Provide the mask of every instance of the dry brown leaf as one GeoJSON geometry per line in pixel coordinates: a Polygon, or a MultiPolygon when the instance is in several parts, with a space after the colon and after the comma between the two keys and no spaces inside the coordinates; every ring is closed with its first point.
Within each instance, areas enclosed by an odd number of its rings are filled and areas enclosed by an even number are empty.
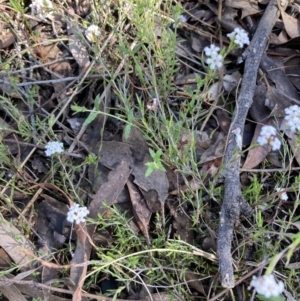
{"type": "MultiPolygon", "coordinates": [[[[168,194],[169,183],[165,172],[157,170],[152,172],[148,177],[145,177],[147,167],[145,164],[153,161],[150,155],[146,153],[142,161],[137,160],[137,158],[133,155],[137,156],[138,152],[134,154],[133,150],[133,146],[127,143],[118,142],[114,141],[103,141],[101,146],[97,145],[93,150],[97,153],[100,147],[99,157],[99,162],[108,168],[113,170],[119,165],[121,161],[127,162],[132,168],[132,173],[135,178],[134,183],[138,185],[143,191],[155,190],[157,191],[162,210],[164,210],[164,204],[168,194]]],[[[141,152],[139,155],[143,154],[145,152],[141,152]]],[[[142,156],[138,157],[141,158],[142,156]]]]}
{"type": "Polygon", "coordinates": [[[0,246],[7,252],[14,262],[15,264],[20,266],[22,271],[23,270],[31,269],[33,262],[34,257],[32,256],[34,248],[33,244],[28,240],[25,237],[13,224],[6,221],[2,215],[0,215],[1,222],[0,223],[0,246]]]}
{"type": "Polygon", "coordinates": [[[215,82],[209,89],[209,90],[203,93],[201,93],[201,98],[202,98],[206,101],[212,101],[216,100],[220,92],[220,84],[219,82],[215,82]]]}
{"type": "Polygon", "coordinates": [[[288,142],[294,155],[296,160],[299,165],[300,163],[300,155],[299,142],[299,137],[294,133],[290,133],[290,135],[289,135],[291,139],[288,139],[288,142]]]}
{"type": "Polygon", "coordinates": [[[192,244],[194,239],[194,233],[192,229],[192,221],[188,213],[182,208],[178,211],[178,203],[176,202],[168,202],[168,206],[170,211],[170,215],[174,218],[173,225],[173,226],[176,231],[176,236],[181,240],[190,244],[192,244]]]}
{"type": "MultiPolygon", "coordinates": [[[[109,173],[108,177],[108,181],[101,186],[94,197],[89,207],[90,212],[89,217],[93,219],[97,218],[98,214],[104,215],[107,209],[104,205],[111,206],[115,202],[126,183],[130,174],[129,166],[127,162],[121,161],[117,168],[109,173]]],[[[77,243],[75,252],[73,258],[72,263],[82,263],[88,260],[90,256],[91,248],[93,242],[91,241],[95,228],[92,224],[88,226],[80,224],[74,226],[77,236],[77,243]]],[[[81,267],[76,267],[72,266],[70,273],[70,277],[76,285],[76,297],[80,301],[81,290],[86,273],[87,266],[81,267]]]]}
{"type": "MultiPolygon", "coordinates": [[[[296,98],[294,99],[300,100],[300,97],[297,90],[293,85],[287,76],[285,70],[284,66],[283,61],[279,60],[276,61],[266,55],[263,55],[260,65],[261,69],[265,72],[268,78],[275,84],[276,88],[277,89],[287,96],[291,98],[296,98]]],[[[271,87],[272,90],[275,87],[271,87]]]]}
{"type": "Polygon", "coordinates": [[[209,161],[212,161],[216,159],[224,156],[225,147],[226,141],[226,136],[221,132],[220,132],[214,144],[203,153],[201,157],[200,162],[202,164],[209,161]]]}
{"type": "Polygon", "coordinates": [[[132,154],[135,160],[139,161],[143,161],[143,160],[145,156],[148,152],[148,146],[140,130],[135,127],[131,127],[129,135],[126,139],[125,134],[124,132],[122,139],[123,143],[127,143],[131,146],[130,148],[132,152],[132,154]]]}
{"type": "MultiPolygon", "coordinates": [[[[14,284],[8,285],[1,285],[0,283],[0,290],[5,297],[10,301],[27,301],[27,300],[14,284]]],[[[1,276],[2,280],[4,277],[4,279],[6,278],[5,276],[1,276]]]]}
{"type": "MultiPolygon", "coordinates": [[[[8,123],[6,123],[0,116],[0,134],[2,138],[4,138],[10,134],[11,134],[10,128],[11,128],[8,123]]],[[[2,107],[1,105],[0,103],[0,107],[2,107]]],[[[0,88],[1,90],[1,85],[0,88]]]]}
{"type": "MultiPolygon", "coordinates": [[[[36,287],[36,283],[28,281],[23,281],[26,283],[18,283],[19,278],[16,278],[20,275],[18,275],[14,278],[7,278],[1,277],[1,280],[0,285],[2,281],[5,283],[5,279],[9,280],[7,287],[11,289],[17,288],[22,294],[27,296],[27,300],[28,300],[28,296],[34,298],[38,299],[39,298],[42,300],[47,300],[44,298],[44,294],[43,290],[36,287]],[[17,279],[16,283],[12,283],[14,279],[17,279]]],[[[47,301],[70,301],[70,299],[60,297],[53,294],[46,296],[48,297],[47,301]]],[[[19,299],[10,299],[13,301],[17,301],[19,299]]]]}
{"type": "Polygon", "coordinates": [[[135,216],[140,229],[144,235],[146,239],[148,245],[150,245],[151,244],[149,235],[148,230],[148,228],[152,213],[149,209],[143,197],[136,186],[129,180],[127,182],[127,186],[129,190],[130,195],[134,213],[135,216]]]}
{"type": "Polygon", "coordinates": [[[265,84],[264,83],[260,83],[260,84],[256,86],[253,99],[253,103],[249,111],[250,114],[254,121],[261,122],[267,119],[270,115],[271,111],[267,105],[266,104],[266,100],[267,88],[265,84]]]}
{"type": "Polygon", "coordinates": [[[257,144],[257,139],[259,136],[263,125],[259,124],[257,124],[249,151],[245,162],[243,166],[243,168],[248,169],[254,168],[255,167],[264,160],[271,150],[271,146],[267,145],[262,146],[258,145],[257,144]]]}
{"type": "Polygon", "coordinates": [[[199,275],[197,273],[191,272],[186,272],[185,276],[185,280],[188,282],[189,286],[190,286],[200,293],[204,296],[207,296],[206,292],[201,280],[199,279],[199,275]]]}
{"type": "Polygon", "coordinates": [[[231,118],[229,116],[228,112],[226,112],[223,110],[216,109],[216,114],[218,122],[219,125],[222,130],[222,131],[225,135],[229,133],[231,122],[231,118]]]}
{"type": "Polygon", "coordinates": [[[147,192],[150,190],[156,190],[158,194],[158,200],[160,201],[163,218],[164,218],[164,207],[165,201],[168,195],[169,183],[165,172],[158,170],[153,171],[148,177],[145,177],[146,172],[147,168],[146,163],[152,162],[153,160],[149,154],[146,154],[142,162],[136,162],[132,169],[132,173],[135,178],[134,183],[147,192]]]}
{"type": "Polygon", "coordinates": [[[240,9],[242,10],[242,14],[241,19],[242,19],[247,16],[256,14],[260,12],[261,12],[261,10],[258,6],[257,2],[252,0],[226,0],[224,6],[228,6],[234,8],[240,9]]]}
{"type": "Polygon", "coordinates": [[[238,71],[236,71],[231,74],[226,74],[223,78],[223,86],[225,90],[226,91],[230,93],[234,93],[236,88],[238,85],[242,77],[241,73],[238,71]]]}
{"type": "Polygon", "coordinates": [[[192,179],[192,180],[188,182],[189,183],[182,186],[181,186],[175,190],[174,190],[168,193],[171,195],[179,195],[182,193],[180,192],[193,191],[199,190],[203,183],[202,178],[201,180],[197,179],[192,179]]]}
{"type": "Polygon", "coordinates": [[[284,67],[285,65],[285,70],[288,78],[297,89],[300,90],[300,67],[299,69],[300,63],[300,58],[296,57],[292,57],[292,58],[285,62],[284,67]]]}
{"type": "Polygon", "coordinates": [[[87,50],[84,45],[83,45],[79,36],[80,32],[79,28],[78,28],[73,24],[75,23],[68,22],[67,27],[68,31],[69,49],[77,63],[81,68],[85,70],[89,67],[90,63],[89,55],[88,54],[87,50]]]}
{"type": "Polygon", "coordinates": [[[205,162],[202,167],[201,169],[201,173],[206,181],[209,179],[213,179],[217,173],[218,173],[223,160],[221,156],[220,158],[217,158],[211,161],[205,162]]]}
{"type": "Polygon", "coordinates": [[[291,16],[282,10],[281,9],[281,14],[285,27],[285,29],[290,37],[293,38],[299,37],[300,35],[300,20],[297,19],[291,16]]]}
{"type": "Polygon", "coordinates": [[[12,260],[6,251],[2,248],[0,248],[0,270],[3,270],[11,266],[12,262],[12,260]]]}

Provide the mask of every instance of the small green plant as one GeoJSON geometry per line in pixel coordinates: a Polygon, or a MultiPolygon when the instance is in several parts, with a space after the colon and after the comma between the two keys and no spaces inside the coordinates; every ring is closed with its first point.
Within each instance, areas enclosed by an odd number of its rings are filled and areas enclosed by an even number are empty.
{"type": "Polygon", "coordinates": [[[149,162],[144,164],[148,166],[148,167],[145,174],[146,177],[150,176],[153,171],[165,171],[165,169],[162,164],[161,158],[160,158],[162,154],[162,150],[160,149],[156,152],[155,152],[151,149],[149,149],[150,156],[152,157],[153,161],[154,162],[149,162]]]}

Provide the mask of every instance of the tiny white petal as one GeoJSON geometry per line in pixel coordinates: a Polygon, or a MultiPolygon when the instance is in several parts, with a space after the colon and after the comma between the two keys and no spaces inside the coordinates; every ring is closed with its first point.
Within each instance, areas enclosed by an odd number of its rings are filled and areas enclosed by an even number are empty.
{"type": "Polygon", "coordinates": [[[233,32],[226,35],[232,40],[234,40],[234,43],[238,45],[241,49],[244,45],[249,45],[250,41],[249,40],[248,35],[245,30],[237,28],[235,28],[233,32]]]}
{"type": "Polygon", "coordinates": [[[96,25],[90,25],[85,31],[85,35],[88,41],[90,42],[94,42],[96,41],[96,37],[100,36],[101,33],[99,27],[96,25]]]}
{"type": "Polygon", "coordinates": [[[276,282],[274,275],[270,274],[272,275],[265,275],[258,277],[253,276],[253,278],[250,284],[249,289],[252,287],[256,290],[257,293],[265,296],[266,298],[275,297],[279,296],[283,291],[284,289],[284,285],[282,281],[276,282]]]}
{"type": "Polygon", "coordinates": [[[187,17],[184,15],[180,15],[179,18],[180,21],[184,23],[188,22],[187,21],[187,17]]]}
{"type": "Polygon", "coordinates": [[[88,214],[89,214],[89,209],[88,211],[87,207],[82,207],[78,204],[77,203],[73,203],[73,204],[69,209],[68,213],[67,214],[67,220],[72,223],[74,222],[77,224],[79,224],[86,221],[85,219],[88,214]]]}
{"type": "Polygon", "coordinates": [[[63,143],[54,141],[49,141],[45,146],[45,152],[46,156],[51,156],[56,153],[62,153],[64,151],[63,147],[63,143]]]}
{"type": "Polygon", "coordinates": [[[52,15],[53,5],[51,1],[49,0],[33,0],[31,4],[29,6],[31,9],[31,15],[35,16],[39,18],[43,21],[45,21],[46,18],[51,16],[52,15]]]}

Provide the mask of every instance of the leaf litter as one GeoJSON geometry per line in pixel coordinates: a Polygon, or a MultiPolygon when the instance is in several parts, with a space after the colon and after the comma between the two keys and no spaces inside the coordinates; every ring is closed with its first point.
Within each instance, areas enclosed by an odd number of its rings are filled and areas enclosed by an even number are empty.
{"type": "MultiPolygon", "coordinates": [[[[21,28],[17,17],[17,6],[11,1],[0,5],[2,13],[0,42],[1,58],[0,88],[2,93],[0,102],[1,152],[3,156],[1,178],[3,202],[1,246],[6,260],[20,266],[21,271],[33,276],[32,267],[41,273],[41,285],[62,280],[57,270],[66,267],[71,269],[63,274],[69,279],[63,286],[73,293],[73,300],[89,300],[84,290],[94,293],[96,284],[86,286],[92,263],[99,246],[95,244],[99,226],[89,222],[101,216],[109,221],[111,205],[122,210],[128,219],[128,228],[142,237],[149,251],[166,230],[165,246],[174,239],[185,242],[192,246],[205,246],[205,242],[216,234],[220,208],[218,189],[222,187],[223,158],[227,148],[232,117],[232,107],[240,90],[240,81],[243,76],[243,51],[235,50],[228,54],[222,75],[208,84],[203,83],[207,70],[204,66],[202,50],[212,42],[218,46],[229,44],[226,34],[236,28],[246,28],[252,35],[269,1],[227,1],[223,2],[207,1],[200,3],[181,1],[185,17],[178,27],[169,25],[167,30],[176,32],[177,69],[170,76],[169,91],[150,81],[154,74],[163,82],[166,60],[157,57],[155,70],[145,63],[154,49],[146,53],[143,64],[129,65],[138,58],[135,48],[126,51],[120,36],[128,36],[130,42],[135,34],[137,16],[121,15],[123,8],[112,1],[100,8],[86,1],[74,4],[67,1],[67,12],[56,1],[57,10],[48,21],[26,14],[22,15],[28,22],[21,28]],[[84,36],[86,25],[94,19],[93,10],[97,11],[97,19],[105,20],[102,30],[107,37],[100,49],[98,44],[89,43],[84,36]],[[90,212],[87,224],[72,225],[66,221],[66,213],[75,200],[85,204],[90,212]],[[43,145],[55,137],[71,148],[60,158],[45,159],[43,145]],[[154,170],[146,178],[147,164],[154,161],[149,152],[149,147],[162,147],[166,171],[154,170]],[[150,137],[146,125],[139,122],[146,116],[159,120],[157,137],[150,137]],[[174,121],[174,131],[167,138],[159,135],[167,129],[162,124],[163,108],[168,107],[167,117],[174,121]],[[189,152],[190,160],[178,168],[171,159],[172,153],[167,147],[173,143],[176,147],[177,155],[181,160],[189,152]],[[13,225],[14,217],[33,219],[34,226],[20,227],[21,223],[13,225]],[[72,116],[71,105],[83,107],[76,117],[72,116]],[[185,115],[185,120],[179,131],[175,132],[176,122],[185,115]],[[199,111],[185,111],[190,101],[199,111]],[[130,114],[123,116],[130,103],[133,109],[130,114]],[[33,31],[39,32],[39,36],[30,36],[33,31]],[[121,17],[115,25],[111,20],[121,17]],[[32,43],[27,50],[24,45],[32,43]],[[120,23],[123,27],[119,35],[120,23]]],[[[254,169],[267,165],[279,169],[290,167],[291,171],[282,184],[293,188],[293,180],[298,176],[291,170],[299,168],[299,134],[286,131],[280,139],[287,140],[291,158],[283,150],[271,152],[269,146],[257,146],[257,139],[263,124],[271,124],[282,129],[284,125],[284,110],[291,105],[299,104],[298,60],[297,55],[299,28],[296,2],[280,8],[281,13],[261,63],[253,104],[242,137],[242,168],[250,173],[247,183],[253,183],[254,169]]],[[[168,269],[178,269],[176,282],[187,281],[186,295],[176,292],[179,299],[195,296],[209,300],[211,289],[216,294],[221,291],[201,278],[216,279],[208,267],[207,274],[200,272],[194,262],[188,263],[186,276],[179,268],[171,265],[168,269]]],[[[55,300],[67,300],[62,293],[60,297],[44,287],[28,289],[29,284],[21,285],[17,280],[18,274],[13,270],[1,278],[0,290],[8,300],[26,300],[25,296],[55,300]],[[11,280],[11,291],[2,284],[11,280]]],[[[160,21],[157,14],[153,32],[155,36],[151,43],[140,43],[137,48],[141,53],[148,47],[167,41],[164,31],[166,17],[164,12],[160,21]]],[[[285,212],[299,213],[293,206],[297,192],[291,188],[289,193],[294,199],[281,204],[272,221],[276,225],[285,212]]],[[[105,230],[99,244],[114,249],[116,224],[105,230]]],[[[247,221],[241,220],[241,228],[237,228],[236,251],[243,244],[242,235],[252,238],[247,221]]],[[[168,294],[148,289],[148,295],[138,300],[171,300],[168,294]]],[[[126,293],[122,292],[118,297],[128,299],[142,291],[138,284],[130,284],[126,293]]],[[[125,272],[124,266],[115,264],[114,269],[139,280],[134,267],[125,272]]],[[[275,184],[272,180],[264,182],[263,191],[268,193],[275,184]]],[[[253,262],[257,246],[253,243],[248,251],[253,262]]],[[[161,288],[165,282],[158,281],[151,285],[161,288]]],[[[149,270],[154,261],[149,260],[144,268],[149,270]]],[[[143,283],[148,284],[147,273],[143,273],[143,283]]],[[[161,256],[159,260],[168,265],[167,257],[161,256]]],[[[261,213],[270,217],[270,208],[261,213]]],[[[207,249],[211,252],[216,251],[212,244],[207,249]]],[[[241,259],[242,271],[246,263],[241,259]]],[[[243,276],[237,269],[238,278],[243,276]]],[[[145,16],[150,12],[143,9],[145,16]]]]}

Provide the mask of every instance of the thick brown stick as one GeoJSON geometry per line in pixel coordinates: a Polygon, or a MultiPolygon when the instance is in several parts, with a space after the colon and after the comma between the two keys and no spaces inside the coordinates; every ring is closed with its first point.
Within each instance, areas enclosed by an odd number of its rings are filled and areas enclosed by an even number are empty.
{"type": "Polygon", "coordinates": [[[276,0],[270,0],[270,1],[260,22],[256,32],[247,50],[246,55],[245,69],[240,92],[235,109],[231,126],[231,133],[229,133],[229,138],[224,160],[225,166],[224,177],[225,175],[225,187],[224,198],[220,216],[220,222],[218,234],[218,247],[219,267],[221,275],[222,286],[228,288],[234,287],[234,278],[231,251],[231,246],[234,224],[239,218],[240,212],[243,212],[245,205],[241,192],[239,175],[241,146],[239,144],[239,135],[243,133],[246,116],[251,105],[255,89],[258,68],[263,54],[265,50],[267,39],[279,15],[279,12],[276,0]]]}

